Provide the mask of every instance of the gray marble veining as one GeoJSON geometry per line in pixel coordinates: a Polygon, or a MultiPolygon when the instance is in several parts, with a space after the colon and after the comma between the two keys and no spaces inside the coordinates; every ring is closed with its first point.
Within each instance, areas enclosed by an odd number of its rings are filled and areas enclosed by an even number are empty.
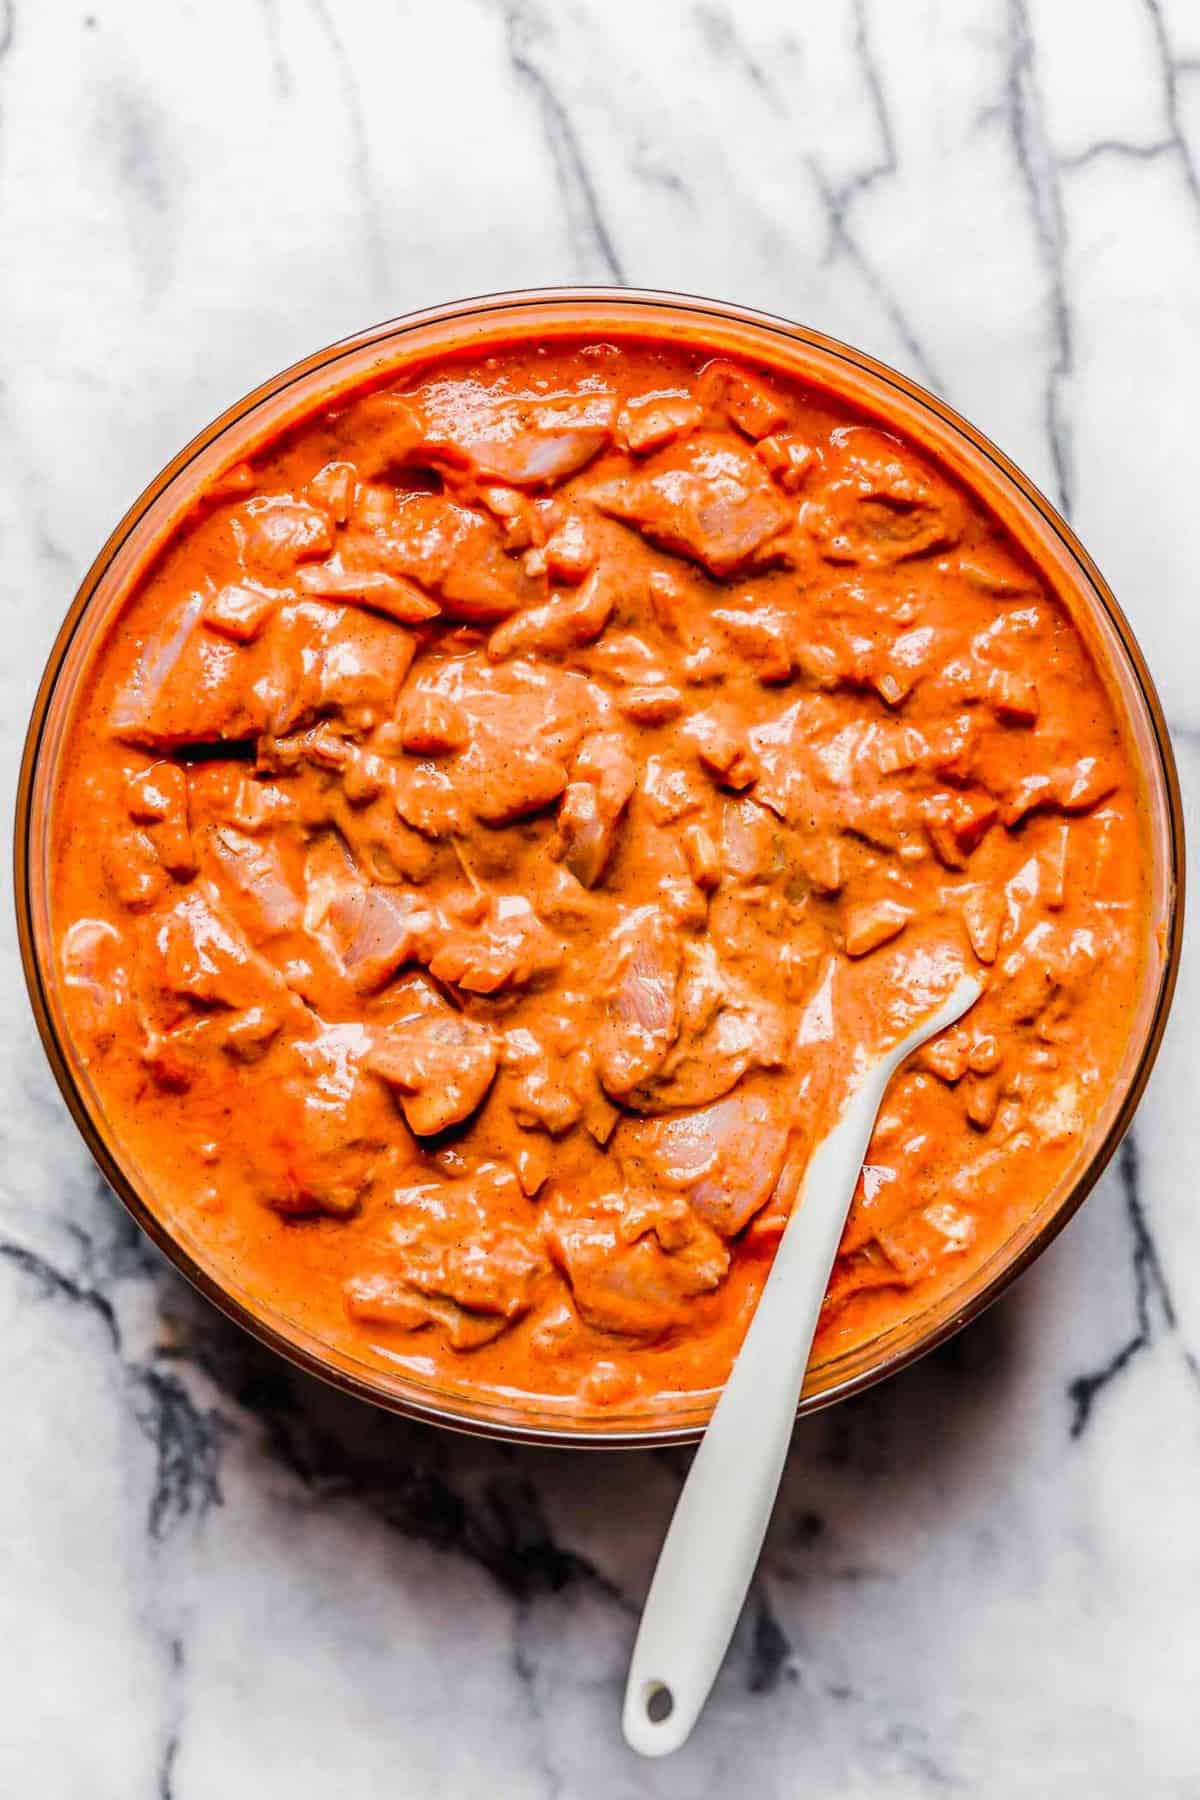
{"type": "MultiPolygon", "coordinates": [[[[640,1765],[618,1740],[619,1694],[639,1603],[685,1462],[673,1453],[588,1458],[479,1445],[373,1414],[294,1374],[198,1301],[140,1238],[89,1166],[36,1045],[7,918],[0,962],[0,1298],[4,1456],[0,1468],[0,1792],[66,1800],[204,1800],[220,1795],[541,1800],[826,1796],[1185,1796],[1200,1792],[1200,1561],[1193,1548],[1200,1475],[1200,1122],[1195,1103],[1197,977],[1186,963],[1163,1057],[1132,1134],[1092,1201],[1027,1279],[969,1332],[903,1378],[800,1427],[760,1577],[708,1712],[688,1749],[669,1765],[640,1765]]],[[[937,389],[1000,442],[1071,514],[1139,630],[1171,719],[1192,820],[1200,790],[1200,689],[1191,544],[1198,457],[1193,400],[1200,367],[1200,12],[1184,0],[1113,0],[1091,9],[1047,0],[695,0],[207,0],[0,0],[0,763],[9,797],[37,673],[76,582],[115,518],[178,444],[236,395],[306,351],[376,318],[460,294],[549,281],[624,282],[713,293],[778,310],[861,344],[937,389]]]]}

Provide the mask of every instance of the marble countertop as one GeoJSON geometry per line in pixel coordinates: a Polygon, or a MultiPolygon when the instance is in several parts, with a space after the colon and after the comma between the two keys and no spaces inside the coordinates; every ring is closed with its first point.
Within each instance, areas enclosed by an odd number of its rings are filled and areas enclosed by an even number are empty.
{"type": "MultiPolygon", "coordinates": [[[[0,1630],[0,1792],[61,1800],[287,1800],[347,1791],[360,1800],[562,1800],[808,1796],[1169,1797],[1199,1792],[1200,1237],[1196,963],[1186,964],[1163,1056],[1131,1137],[1084,1211],[1028,1277],[966,1334],[902,1378],[798,1428],[773,1533],[736,1642],[695,1739],[669,1764],[641,1764],[618,1738],[619,1697],[639,1603],[687,1459],[675,1453],[582,1457],[487,1446],[372,1414],[290,1371],[208,1310],[141,1239],[89,1164],[43,1063],[6,918],[2,951],[0,1630]]],[[[1192,812],[1200,795],[1200,679],[1194,565],[1200,354],[1200,12],[1182,0],[1114,0],[1086,11],[1045,0],[724,0],[256,0],[0,0],[0,727],[7,812],[35,679],[77,580],[117,515],[177,446],[232,398],[307,350],[382,316],[470,292],[569,279],[686,288],[777,310],[862,345],[938,390],[1005,447],[1068,511],[1123,600],[1161,687],[1192,812]]]]}

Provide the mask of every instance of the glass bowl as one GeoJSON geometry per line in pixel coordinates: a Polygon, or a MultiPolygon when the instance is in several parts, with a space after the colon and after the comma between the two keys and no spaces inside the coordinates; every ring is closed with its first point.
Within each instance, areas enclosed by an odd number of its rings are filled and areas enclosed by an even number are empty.
{"type": "Polygon", "coordinates": [[[519,339],[647,336],[708,346],[772,366],[901,428],[979,494],[1021,541],[1069,609],[1090,647],[1142,769],[1151,849],[1151,925],[1139,1002],[1118,1076],[1065,1178],[1038,1200],[1008,1240],[963,1279],[893,1329],[811,1367],[799,1411],[808,1412],[860,1391],[935,1347],[980,1313],[1046,1246],[1080,1205],[1114,1152],[1142,1094],[1163,1033],[1177,972],[1182,928],[1183,834],[1178,781],[1161,706],[1134,636],[1104,580],[1067,523],[1012,463],[959,415],[905,377],[844,344],[777,318],[719,302],[670,294],[601,288],[532,290],[484,297],[408,315],[321,350],[241,399],[180,452],[122,518],[85,577],[54,645],[36,699],[24,749],[15,821],[15,892],[22,959],[38,1027],[63,1096],[96,1162],[143,1229],[208,1298],[256,1337],[307,1370],[371,1402],[445,1426],[524,1442],[623,1447],[695,1440],[707,1421],[716,1394],[691,1394],[656,1410],[575,1417],[524,1398],[471,1397],[376,1368],[328,1346],[224,1277],[179,1221],[164,1222],[115,1137],[67,1032],[49,926],[48,851],[59,754],[90,655],[138,574],[186,512],[196,489],[338,392],[452,351],[480,352],[519,339]]]}

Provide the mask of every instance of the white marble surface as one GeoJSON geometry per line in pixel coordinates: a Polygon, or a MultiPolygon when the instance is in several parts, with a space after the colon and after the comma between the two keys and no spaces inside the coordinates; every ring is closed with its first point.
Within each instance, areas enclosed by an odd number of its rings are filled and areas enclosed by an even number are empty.
{"type": "MultiPolygon", "coordinates": [[[[54,1800],[300,1800],[334,1791],[369,1800],[632,1800],[636,1796],[1077,1796],[1156,1799],[1200,1793],[1200,1377],[1200,1252],[1197,973],[1187,965],[1159,1069],[1123,1156],[1075,1223],[1020,1287],[953,1346],[888,1387],[800,1428],[760,1580],[706,1718],[672,1764],[639,1764],[618,1741],[618,1698],[639,1599],[684,1465],[680,1456],[571,1457],[480,1446],[379,1417],[295,1377],[192,1299],[102,1189],[58,1100],[30,1023],[7,917],[2,950],[0,1237],[0,1794],[54,1800]]],[[[929,382],[993,435],[1067,506],[1140,631],[1174,727],[1189,807],[1200,797],[1200,678],[1194,582],[1200,294],[1200,10],[1183,0],[823,0],[513,0],[0,0],[0,755],[10,788],[36,675],[78,577],[120,510],[179,443],[230,399],[309,348],[389,313],[475,291],[572,278],[691,288],[777,309],[857,342],[929,382]]]]}

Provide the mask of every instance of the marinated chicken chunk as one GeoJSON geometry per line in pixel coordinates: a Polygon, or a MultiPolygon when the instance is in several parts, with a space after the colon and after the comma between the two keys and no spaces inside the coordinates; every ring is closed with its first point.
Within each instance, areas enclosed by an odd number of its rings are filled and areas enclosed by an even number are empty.
{"type": "Polygon", "coordinates": [[[563,1218],[552,1217],[546,1233],[551,1252],[565,1274],[582,1318],[596,1329],[623,1337],[656,1339],[687,1321],[688,1303],[718,1287],[728,1269],[728,1251],[683,1199],[656,1200],[635,1192],[596,1199],[584,1213],[572,1210],[563,1218]]]}
{"type": "Polygon", "coordinates": [[[734,1238],[769,1199],[782,1171],[784,1156],[794,1122],[780,1116],[767,1096],[748,1085],[710,1105],[647,1122],[630,1121],[623,1126],[615,1147],[623,1172],[632,1185],[662,1186],[685,1193],[693,1211],[723,1238],[734,1238]]]}
{"type": "Polygon", "coordinates": [[[532,1234],[503,1217],[516,1196],[513,1176],[500,1168],[484,1167],[474,1179],[398,1188],[386,1199],[387,1226],[379,1239],[374,1267],[350,1277],[346,1287],[347,1310],[362,1323],[409,1333],[431,1324],[442,1330],[453,1350],[473,1349],[495,1338],[529,1309],[545,1257],[532,1234]]]}
{"type": "Polygon", "coordinates": [[[467,1119],[481,1103],[495,1074],[497,1058],[493,1035],[487,1028],[444,1007],[431,1015],[428,1011],[390,1024],[378,1032],[367,1065],[398,1094],[407,1123],[414,1133],[423,1137],[436,1134],[467,1119]]]}
{"type": "Polygon", "coordinates": [[[793,514],[757,459],[734,438],[715,434],[688,438],[681,446],[662,451],[638,472],[593,487],[589,498],[603,511],[630,524],[655,543],[697,561],[714,576],[727,576],[757,561],[768,559],[772,548],[791,523],[793,514]]]}

